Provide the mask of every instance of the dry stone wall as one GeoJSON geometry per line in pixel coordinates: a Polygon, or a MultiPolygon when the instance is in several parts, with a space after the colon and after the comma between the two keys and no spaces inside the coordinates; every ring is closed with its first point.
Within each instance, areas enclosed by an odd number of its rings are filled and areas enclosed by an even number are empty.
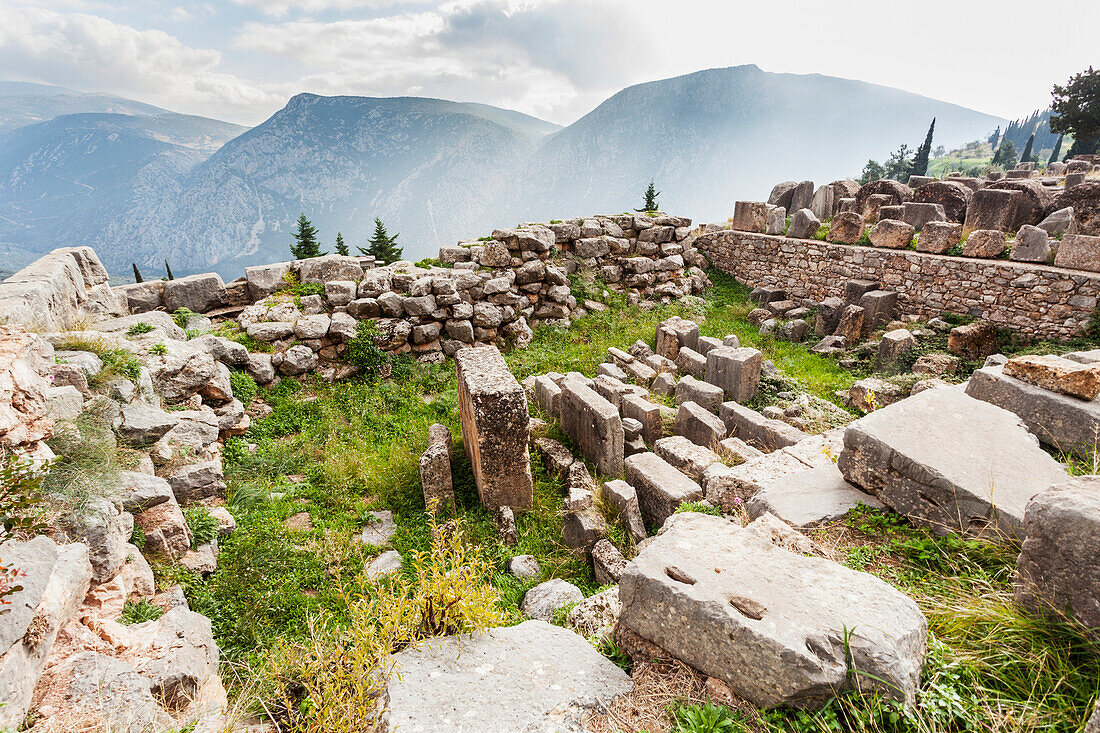
{"type": "Polygon", "coordinates": [[[821,301],[828,297],[845,297],[844,287],[850,279],[875,280],[885,289],[897,292],[899,311],[923,317],[936,317],[946,312],[973,316],[1040,338],[1067,339],[1078,335],[1096,308],[1100,285],[1100,273],[1070,270],[1051,266],[1001,260],[982,260],[923,253],[910,250],[890,250],[729,230],[701,234],[694,243],[712,264],[750,286],[781,286],[794,296],[821,301]]]}

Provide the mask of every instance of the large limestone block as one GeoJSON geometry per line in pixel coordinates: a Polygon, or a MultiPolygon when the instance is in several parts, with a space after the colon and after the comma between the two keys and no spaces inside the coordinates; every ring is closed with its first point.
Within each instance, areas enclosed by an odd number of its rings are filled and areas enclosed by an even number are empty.
{"type": "Polygon", "coordinates": [[[245,267],[245,276],[248,292],[252,301],[259,301],[266,297],[285,285],[285,277],[291,270],[291,262],[283,262],[259,266],[245,267]]]}
{"type": "Polygon", "coordinates": [[[5,704],[0,706],[0,729],[14,729],[22,724],[30,705],[33,691],[59,630],[75,613],[80,606],[90,586],[92,570],[87,547],[79,543],[57,546],[49,537],[39,536],[27,541],[10,540],[0,545],[0,557],[8,567],[18,568],[27,574],[17,582],[23,588],[7,598],[10,603],[0,625],[0,698],[5,704]]]}
{"type": "Polygon", "coordinates": [[[836,466],[832,462],[818,467],[790,474],[766,485],[752,496],[746,504],[747,513],[753,519],[769,513],[796,527],[812,527],[842,518],[848,511],[862,504],[878,510],[883,507],[882,502],[845,481],[836,466]]]}
{"type": "Polygon", "coordinates": [[[940,204],[948,221],[961,223],[965,217],[969,202],[973,195],[973,190],[961,183],[954,181],[931,181],[915,188],[913,194],[913,203],[940,204]]]}
{"type": "MultiPolygon", "coordinates": [[[[734,230],[758,233],[766,232],[767,216],[767,205],[763,202],[737,201],[734,206],[734,215],[732,225],[734,230]]],[[[790,206],[784,207],[789,210],[790,206]]]]}
{"type": "Polygon", "coordinates": [[[533,619],[512,627],[502,627],[471,635],[443,637],[403,651],[393,658],[394,670],[387,683],[388,704],[383,725],[383,731],[449,731],[453,733],[528,733],[543,732],[580,733],[584,716],[590,709],[602,709],[631,688],[631,679],[576,632],[533,619]]]}
{"type": "Polygon", "coordinates": [[[726,426],[728,435],[742,440],[752,446],[765,451],[772,451],[793,445],[808,437],[806,433],[782,421],[769,418],[756,411],[737,402],[732,401],[721,404],[720,417],[726,426]]]}
{"type": "Polygon", "coordinates": [[[1100,396],[1100,365],[1082,363],[1054,355],[1023,355],[1009,360],[1002,368],[1005,374],[1048,390],[1065,394],[1084,400],[1091,401],[1100,396]]]}
{"type": "Polygon", "coordinates": [[[1096,551],[1100,538],[1100,476],[1081,476],[1051,487],[1035,495],[1027,505],[1025,517],[1025,539],[1018,561],[1014,592],[1017,602],[1035,612],[1046,613],[1059,617],[1067,613],[1091,628],[1100,628],[1100,556],[1096,551]]]}
{"type": "Polygon", "coordinates": [[[697,346],[699,334],[699,325],[694,322],[677,316],[666,320],[658,325],[656,335],[656,350],[657,354],[671,360],[676,360],[680,348],[685,347],[693,350],[697,346]]]}
{"type": "Polygon", "coordinates": [[[759,385],[763,356],[759,350],[748,347],[733,348],[724,346],[710,350],[707,355],[705,381],[721,388],[735,402],[744,403],[750,401],[755,395],[759,385]]]}
{"type": "Polygon", "coordinates": [[[625,436],[618,409],[610,402],[588,386],[580,378],[568,376],[561,383],[560,421],[562,430],[573,442],[585,458],[593,462],[601,473],[616,477],[622,473],[624,452],[625,436]]]}
{"type": "Polygon", "coordinates": [[[937,533],[996,534],[1017,535],[1022,526],[1026,504],[1036,493],[1066,478],[1065,469],[1039,447],[1038,442],[1016,415],[950,387],[933,388],[874,412],[848,425],[844,435],[844,447],[837,464],[846,480],[881,499],[888,506],[937,533]]]}
{"type": "Polygon", "coordinates": [[[1018,191],[989,189],[985,188],[974,193],[967,207],[963,230],[963,237],[976,230],[986,230],[1009,231],[1015,219],[1017,205],[1020,195],[1018,191]]]}
{"type": "Polygon", "coordinates": [[[1095,272],[1100,272],[1100,236],[1089,236],[1081,234],[1068,234],[1063,237],[1054,260],[1056,266],[1095,272]]]}
{"type": "Polygon", "coordinates": [[[225,291],[224,284],[221,277],[215,273],[204,273],[171,280],[165,282],[163,295],[165,306],[170,313],[180,308],[186,308],[197,313],[202,313],[222,305],[225,291]]]}
{"type": "Polygon", "coordinates": [[[639,503],[644,518],[650,525],[661,526],[682,502],[702,500],[704,491],[697,483],[654,453],[644,452],[629,456],[625,461],[625,481],[636,489],[639,503]]]}
{"type": "Polygon", "coordinates": [[[1072,187],[1067,186],[1067,190],[1055,200],[1051,208],[1055,210],[1061,210],[1069,207],[1073,208],[1073,217],[1080,234],[1095,236],[1100,236],[1100,180],[1091,179],[1072,187]]]}
{"type": "Polygon", "coordinates": [[[699,446],[716,447],[720,441],[726,438],[726,427],[722,420],[711,411],[692,401],[686,401],[680,405],[676,415],[673,431],[675,435],[685,437],[699,446]]]}
{"type": "Polygon", "coordinates": [[[137,671],[150,681],[153,695],[170,709],[177,710],[186,707],[196,696],[204,684],[218,672],[219,650],[213,638],[210,619],[185,608],[174,608],[157,620],[132,626],[126,655],[137,671]]]}
{"type": "Polygon", "coordinates": [[[343,281],[360,281],[364,276],[362,267],[356,257],[332,254],[300,261],[299,277],[302,284],[313,283],[323,283],[336,280],[343,281]]]}
{"type": "Polygon", "coordinates": [[[806,557],[781,548],[754,532],[740,527],[727,519],[696,513],[677,514],[626,568],[620,582],[620,625],[709,676],[722,680],[741,696],[760,707],[789,706],[817,709],[838,692],[857,684],[909,704],[914,703],[925,651],[926,621],[915,602],[880,579],[819,557],[806,557]],[[850,675],[848,659],[866,675],[850,675]]]}
{"type": "Polygon", "coordinates": [[[975,371],[966,385],[966,394],[995,405],[1016,414],[1042,442],[1059,450],[1088,456],[1096,451],[1100,426],[1100,404],[1053,392],[1004,374],[1004,366],[988,366],[975,371]]]}
{"type": "Polygon", "coordinates": [[[533,498],[533,483],[527,446],[529,417],[525,391],[509,370],[506,362],[495,346],[462,348],[455,355],[459,397],[459,411],[464,444],[472,466],[481,502],[492,510],[506,505],[514,510],[531,509],[533,498]]]}

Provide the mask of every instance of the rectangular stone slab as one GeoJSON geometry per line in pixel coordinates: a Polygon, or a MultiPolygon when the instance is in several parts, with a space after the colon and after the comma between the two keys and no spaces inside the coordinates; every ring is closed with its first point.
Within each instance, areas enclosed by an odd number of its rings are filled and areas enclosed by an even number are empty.
{"type": "Polygon", "coordinates": [[[880,510],[883,506],[881,501],[846,482],[834,463],[829,464],[791,474],[766,485],[747,501],[746,510],[753,520],[767,512],[796,527],[811,527],[841,518],[850,510],[861,504],[880,510]]]}
{"type": "Polygon", "coordinates": [[[625,476],[627,483],[636,489],[641,510],[646,521],[653,526],[660,527],[682,502],[702,500],[703,496],[702,488],[684,474],[654,453],[645,452],[630,456],[625,461],[625,476]]]}
{"type": "Polygon", "coordinates": [[[873,686],[881,678],[883,694],[911,704],[916,696],[925,649],[926,621],[915,602],[876,577],[846,568],[827,559],[797,555],[724,518],[685,512],[672,517],[663,530],[627,566],[620,580],[621,625],[705,674],[725,681],[735,692],[759,707],[789,706],[815,708],[851,684],[846,657],[846,634],[853,665],[869,675],[860,681],[873,686]]]}
{"type": "Polygon", "coordinates": [[[562,429],[585,458],[595,463],[599,471],[608,476],[622,475],[625,437],[620,416],[617,407],[590,388],[579,378],[568,376],[560,383],[562,387],[560,417],[562,429]]]}
{"type": "Polygon", "coordinates": [[[506,362],[495,346],[463,348],[455,354],[458,389],[460,421],[465,448],[472,465],[481,503],[492,510],[506,505],[514,510],[529,510],[533,503],[533,483],[527,446],[529,417],[525,391],[509,370],[506,362]]]}
{"type": "Polygon", "coordinates": [[[1016,535],[1022,527],[1025,507],[1032,495],[1068,477],[1063,467],[1040,448],[1037,440],[1014,413],[972,397],[954,387],[937,387],[875,411],[849,425],[844,434],[844,447],[837,464],[846,480],[881,499],[889,507],[937,533],[994,534],[1016,535]]]}
{"type": "Polygon", "coordinates": [[[1089,457],[1096,449],[1100,428],[1100,404],[1049,391],[1004,374],[1002,366],[990,366],[975,371],[966,385],[966,394],[1005,409],[1017,415],[1042,442],[1059,450],[1089,457]]]}

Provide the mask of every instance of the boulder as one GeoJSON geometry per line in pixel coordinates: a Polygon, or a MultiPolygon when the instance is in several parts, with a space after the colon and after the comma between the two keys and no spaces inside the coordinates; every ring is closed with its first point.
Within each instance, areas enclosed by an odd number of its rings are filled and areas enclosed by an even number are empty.
{"type": "Polygon", "coordinates": [[[574,585],[558,578],[554,578],[529,589],[524,596],[519,609],[530,618],[548,622],[553,621],[556,612],[584,599],[583,593],[574,585]]]}
{"type": "Polygon", "coordinates": [[[999,340],[996,330],[992,324],[986,321],[977,321],[972,323],[956,326],[950,330],[947,349],[950,353],[965,359],[978,360],[997,353],[999,349],[999,340]]]}
{"type": "Polygon", "coordinates": [[[165,306],[170,313],[182,308],[186,308],[196,313],[202,313],[224,305],[225,287],[221,277],[215,273],[205,273],[192,275],[165,282],[163,294],[165,306]]]}
{"type": "Polygon", "coordinates": [[[373,580],[377,580],[396,573],[402,569],[402,559],[400,553],[395,550],[389,550],[382,553],[367,563],[364,572],[369,579],[373,580]]]}
{"type": "Polygon", "coordinates": [[[967,382],[966,393],[972,397],[988,402],[1016,414],[1042,442],[1056,449],[1089,458],[1096,450],[1097,437],[1100,433],[1100,404],[1051,391],[1006,375],[1002,365],[992,365],[976,370],[967,382]]]}
{"type": "Polygon", "coordinates": [[[170,500],[156,504],[138,514],[134,518],[135,525],[142,529],[145,539],[144,551],[151,556],[174,560],[183,557],[190,548],[192,537],[179,504],[173,496],[170,500]]]}
{"type": "Polygon", "coordinates": [[[660,526],[675,510],[682,503],[688,501],[697,501],[703,499],[703,490],[699,485],[654,453],[644,452],[625,458],[625,481],[636,489],[639,503],[644,519],[651,525],[660,526]]]}
{"type": "Polygon", "coordinates": [[[787,237],[798,239],[811,239],[821,225],[819,218],[808,208],[803,208],[794,211],[791,218],[791,222],[787,232],[787,237]]]}
{"type": "Polygon", "coordinates": [[[1015,241],[1011,245],[1010,259],[1014,261],[1044,263],[1050,260],[1051,250],[1048,240],[1048,232],[1036,226],[1026,225],[1019,230],[1015,241]]]}
{"type": "Polygon", "coordinates": [[[1040,491],[1028,502],[1025,513],[1025,537],[1017,563],[1014,593],[1018,603],[1033,612],[1046,614],[1060,620],[1068,614],[1089,628],[1100,629],[1100,558],[1095,551],[1100,538],[1100,476],[1081,476],[1040,491]]]}
{"type": "Polygon", "coordinates": [[[906,249],[915,235],[916,231],[913,226],[904,222],[891,219],[882,219],[871,228],[868,235],[873,246],[894,249],[906,249]]]}
{"type": "Polygon", "coordinates": [[[280,373],[289,376],[297,376],[315,369],[319,363],[319,358],[313,350],[302,344],[297,344],[288,348],[283,354],[283,359],[279,366],[280,373]]]}
{"type": "MultiPolygon", "coordinates": [[[[611,640],[615,624],[621,611],[621,603],[619,599],[618,586],[614,585],[587,598],[576,605],[570,611],[568,617],[569,624],[579,634],[589,639],[598,641],[611,640]]],[[[625,565],[623,560],[616,579],[625,565]]],[[[610,551],[618,552],[612,544],[610,551]]],[[[597,546],[608,541],[602,540],[597,546]]]]}
{"type": "Polygon", "coordinates": [[[885,205],[900,205],[913,199],[913,190],[908,186],[900,182],[888,179],[882,179],[867,183],[860,187],[855,195],[857,211],[863,211],[866,207],[869,197],[876,195],[884,196],[885,205]]]}
{"type": "Polygon", "coordinates": [[[10,540],[0,545],[0,556],[7,567],[15,568],[26,573],[17,580],[22,589],[5,598],[11,604],[6,607],[0,629],[0,698],[5,702],[0,707],[0,728],[14,730],[23,725],[31,704],[32,695],[59,631],[76,613],[89,589],[93,571],[86,546],[78,543],[59,546],[46,536],[38,536],[26,541],[10,540]]]}
{"type": "Polygon", "coordinates": [[[1091,179],[1072,187],[1067,186],[1066,191],[1053,202],[1052,209],[1061,210],[1069,207],[1073,207],[1073,214],[1078,233],[1091,236],[1100,236],[1100,180],[1091,179]]]}
{"type": "Polygon", "coordinates": [[[971,232],[963,246],[962,256],[988,259],[999,257],[1005,250],[1007,246],[1007,238],[1005,232],[997,230],[990,230],[980,229],[971,232]]]}
{"type": "Polygon", "coordinates": [[[163,298],[165,281],[157,280],[147,282],[128,284],[115,288],[126,300],[128,311],[135,314],[143,313],[155,310],[163,306],[165,302],[163,298]]]}
{"type": "MultiPolygon", "coordinates": [[[[533,482],[528,451],[528,407],[524,389],[511,373],[506,362],[495,346],[461,348],[455,355],[459,400],[459,412],[464,445],[471,463],[481,502],[491,510],[506,505],[514,510],[530,509],[533,502],[533,482]]],[[[563,415],[566,400],[563,393],[563,415]]]]}
{"type": "Polygon", "coordinates": [[[68,519],[69,529],[73,536],[78,537],[88,548],[88,556],[93,568],[93,580],[98,583],[106,582],[114,578],[126,561],[127,544],[133,532],[134,519],[128,512],[123,511],[119,505],[105,499],[94,499],[77,514],[68,519]]]}
{"type": "Polygon", "coordinates": [[[831,222],[828,237],[829,241],[847,244],[855,244],[861,239],[865,228],[865,222],[863,217],[860,213],[852,211],[838,213],[831,222]]]}
{"type": "Polygon", "coordinates": [[[315,283],[325,283],[331,281],[361,281],[364,277],[364,271],[356,257],[333,254],[298,261],[300,282],[304,284],[315,283]]]}
{"type": "Polygon", "coordinates": [[[767,539],[724,518],[695,513],[676,515],[627,567],[620,582],[620,626],[707,675],[722,680],[739,695],[758,707],[792,706],[816,710],[845,688],[871,689],[910,705],[915,701],[925,650],[926,620],[915,602],[883,581],[819,557],[805,557],[777,546],[767,539]],[[863,671],[864,675],[851,675],[850,666],[863,671]]]}
{"type": "Polygon", "coordinates": [[[533,580],[539,578],[542,572],[536,558],[532,555],[519,555],[511,558],[508,563],[508,570],[511,575],[522,580],[533,580]]]}
{"type": "Polygon", "coordinates": [[[556,731],[560,733],[580,733],[588,711],[605,709],[614,698],[631,690],[631,679],[578,634],[537,619],[509,627],[501,627],[471,635],[444,637],[400,652],[393,659],[395,674],[389,676],[385,693],[387,700],[382,731],[449,731],[456,733],[556,731]]]}
{"type": "Polygon", "coordinates": [[[1056,236],[1076,232],[1076,224],[1074,218],[1074,212],[1072,207],[1066,207],[1055,211],[1051,213],[1036,226],[1044,231],[1051,236],[1056,236]]]}
{"type": "Polygon", "coordinates": [[[680,348],[684,347],[694,349],[697,344],[699,333],[699,325],[693,321],[676,316],[660,323],[657,328],[656,339],[656,354],[671,360],[676,360],[680,348]]]}
{"type": "Polygon", "coordinates": [[[1008,231],[1015,231],[1024,225],[1038,225],[1048,211],[1052,210],[1055,200],[1055,194],[1047,187],[1043,186],[1041,182],[1036,180],[1004,180],[989,184],[988,190],[999,190],[1016,191],[1019,195],[1016,202],[1014,218],[1010,221],[1008,231]]]}
{"type": "Polygon", "coordinates": [[[154,443],[170,431],[178,423],[179,419],[177,415],[153,406],[144,404],[133,404],[122,407],[121,412],[121,421],[115,428],[115,432],[124,444],[132,446],[148,445],[154,443]]]}
{"type": "Polygon", "coordinates": [[[286,262],[245,268],[245,278],[250,299],[254,302],[267,297],[286,284],[285,278],[291,269],[291,263],[286,262]]]}
{"type": "Polygon", "coordinates": [[[1100,235],[1092,236],[1081,234],[1067,234],[1062,239],[1057,252],[1054,263],[1056,266],[1095,272],[1100,272],[1100,235]]]}
{"type": "Polygon", "coordinates": [[[758,233],[766,233],[767,223],[767,205],[763,202],[754,202],[738,201],[735,202],[732,226],[734,230],[758,233]]]}
{"type": "Polygon", "coordinates": [[[925,225],[918,236],[916,251],[939,254],[943,254],[961,242],[962,230],[962,225],[957,223],[933,221],[925,225]]]}
{"type": "Polygon", "coordinates": [[[618,475],[622,473],[625,437],[619,412],[615,406],[576,377],[567,376],[561,383],[561,428],[585,458],[593,462],[599,471],[608,475],[618,475]]]}
{"type": "Polygon", "coordinates": [[[786,228],[786,210],[781,207],[770,208],[767,214],[766,227],[765,233],[769,235],[783,235],[786,228]]]}
{"type": "Polygon", "coordinates": [[[146,473],[134,471],[123,471],[118,473],[116,484],[116,492],[119,496],[122,503],[123,510],[131,514],[139,514],[147,509],[166,502],[174,501],[174,495],[170,484],[162,478],[146,473]]]}
{"type": "Polygon", "coordinates": [[[133,626],[127,644],[127,656],[144,678],[150,680],[152,693],[160,703],[170,710],[181,710],[197,699],[204,684],[218,673],[219,650],[213,638],[210,619],[184,608],[174,608],[156,620],[133,626]]]}
{"type": "Polygon", "coordinates": [[[1025,504],[1035,493],[1066,478],[1064,467],[1045,453],[1017,416],[991,404],[973,398],[956,389],[942,387],[928,390],[873,412],[847,426],[838,466],[847,481],[874,495],[896,511],[937,533],[993,534],[1016,535],[1022,527],[1025,504]]]}
{"type": "Polygon", "coordinates": [[[914,188],[912,202],[920,204],[933,204],[942,206],[946,220],[955,223],[962,223],[965,217],[967,208],[973,193],[972,189],[963,184],[956,181],[943,180],[928,182],[914,188]]]}

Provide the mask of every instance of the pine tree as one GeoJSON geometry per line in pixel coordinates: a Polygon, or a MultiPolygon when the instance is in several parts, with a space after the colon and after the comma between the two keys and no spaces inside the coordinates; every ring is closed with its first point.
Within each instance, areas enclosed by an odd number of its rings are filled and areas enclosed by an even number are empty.
{"type": "Polygon", "coordinates": [[[396,245],[396,241],[399,234],[389,235],[384,224],[379,217],[374,217],[375,229],[367,248],[357,247],[362,254],[373,256],[378,263],[389,264],[401,259],[403,252],[403,248],[396,245]]]}
{"type": "Polygon", "coordinates": [[[1035,137],[1033,133],[1028,139],[1020,159],[1020,163],[1025,163],[1032,162],[1032,151],[1035,137]]]}
{"type": "Polygon", "coordinates": [[[295,242],[289,246],[294,259],[304,259],[322,256],[327,253],[322,252],[317,238],[317,230],[302,213],[297,221],[297,230],[291,234],[295,242]]]}
{"type": "Polygon", "coordinates": [[[654,181],[651,180],[645,192],[643,207],[635,210],[639,212],[655,212],[659,210],[657,198],[660,194],[655,188],[654,181]]]}
{"type": "Polygon", "coordinates": [[[1058,138],[1052,153],[1048,161],[1048,166],[1053,163],[1058,161],[1064,137],[1064,133],[1058,137],[1058,138]]]}
{"type": "Polygon", "coordinates": [[[885,170],[881,164],[874,160],[869,159],[863,170],[859,179],[859,182],[864,185],[873,181],[882,179],[885,175],[885,170]]]}
{"type": "Polygon", "coordinates": [[[345,256],[349,255],[349,251],[348,247],[344,241],[341,233],[339,231],[336,236],[335,251],[337,254],[345,256]]]}
{"type": "Polygon", "coordinates": [[[901,144],[897,150],[893,152],[885,164],[885,171],[886,177],[894,180],[901,181],[907,180],[912,166],[912,159],[910,156],[910,150],[906,144],[901,144]]]}
{"type": "Polygon", "coordinates": [[[1065,86],[1055,85],[1052,92],[1053,102],[1051,106],[1053,114],[1050,121],[1050,126],[1053,132],[1070,134],[1074,139],[1067,157],[1071,158],[1079,154],[1094,154],[1100,150],[1100,70],[1095,70],[1090,66],[1088,70],[1075,75],[1069,79],[1065,86]]]}
{"type": "Polygon", "coordinates": [[[924,176],[927,172],[931,150],[936,119],[933,118],[924,141],[915,154],[910,169],[910,175],[924,176]]]}
{"type": "Polygon", "coordinates": [[[135,281],[135,283],[140,283],[144,282],[143,278],[136,264],[137,263],[132,263],[133,270],[135,281]]]}
{"type": "Polygon", "coordinates": [[[1011,140],[1005,139],[998,148],[992,160],[992,165],[1000,165],[1006,170],[1010,169],[1016,165],[1016,151],[1015,146],[1011,140]]]}
{"type": "Polygon", "coordinates": [[[167,276],[167,280],[174,280],[174,277],[168,262],[166,258],[165,263],[165,267],[167,276]]]}

